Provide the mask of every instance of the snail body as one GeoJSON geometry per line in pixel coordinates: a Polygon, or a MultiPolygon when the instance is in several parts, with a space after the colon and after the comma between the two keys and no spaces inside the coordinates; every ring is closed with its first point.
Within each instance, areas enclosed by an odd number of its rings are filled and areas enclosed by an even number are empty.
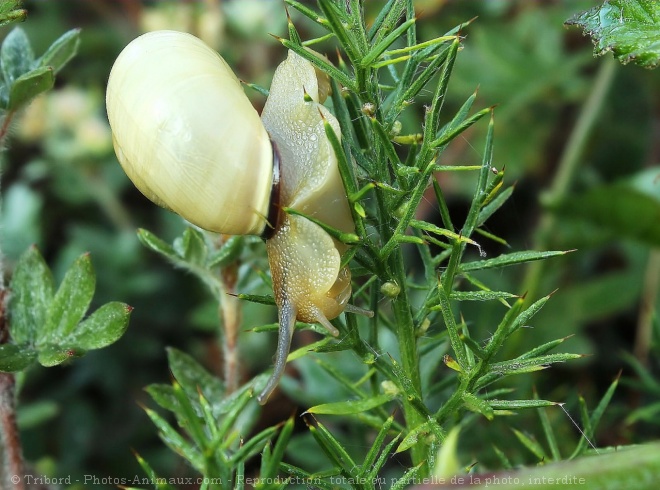
{"type": "Polygon", "coordinates": [[[292,208],[344,232],[353,232],[354,226],[334,153],[325,133],[324,122],[329,123],[340,136],[338,121],[321,103],[326,91],[312,65],[292,51],[276,71],[261,120],[244,93],[239,81],[222,58],[200,40],[188,34],[172,31],[155,31],[139,37],[124,49],[113,66],[108,83],[106,102],[115,151],[122,167],[139,190],[155,204],[170,209],[201,228],[220,233],[261,235],[265,237],[280,325],[274,372],[257,400],[263,404],[275,388],[284,369],[296,320],[322,324],[335,336],[339,333],[329,322],[346,308],[351,291],[350,270],[341,266],[341,253],[346,249],[315,223],[301,216],[284,213],[282,207],[292,208]]]}

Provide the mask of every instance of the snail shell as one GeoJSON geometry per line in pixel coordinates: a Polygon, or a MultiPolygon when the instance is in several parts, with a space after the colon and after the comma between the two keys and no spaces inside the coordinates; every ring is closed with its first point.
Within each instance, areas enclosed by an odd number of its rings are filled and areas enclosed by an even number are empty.
{"type": "Polygon", "coordinates": [[[113,66],[108,83],[106,102],[116,155],[125,172],[141,192],[157,205],[170,209],[201,228],[227,234],[261,234],[265,227],[273,175],[273,161],[271,143],[257,113],[245,95],[239,81],[224,60],[199,39],[191,35],[173,31],[153,31],[132,41],[121,53],[113,66]]]}
{"type": "Polygon", "coordinates": [[[329,123],[339,137],[340,129],[337,120],[321,103],[327,92],[327,79],[320,81],[312,65],[292,51],[276,71],[261,120],[245,95],[237,78],[219,55],[194,36],[172,31],[155,31],[137,38],[124,49],[113,66],[108,83],[106,103],[116,154],[126,173],[140,191],[156,204],[170,209],[201,228],[225,234],[254,234],[267,236],[266,243],[280,325],[274,373],[257,399],[263,404],[275,388],[284,369],[296,320],[323,324],[333,336],[339,334],[329,321],[346,309],[351,290],[350,270],[340,265],[344,245],[337,242],[318,225],[303,217],[282,212],[283,207],[292,208],[344,232],[353,232],[354,226],[334,153],[325,133],[324,122],[329,123]]]}

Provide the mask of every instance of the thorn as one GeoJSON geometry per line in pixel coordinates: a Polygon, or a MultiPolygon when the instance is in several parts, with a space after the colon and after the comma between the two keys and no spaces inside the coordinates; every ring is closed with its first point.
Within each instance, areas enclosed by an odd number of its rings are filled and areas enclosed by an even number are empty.
{"type": "Polygon", "coordinates": [[[286,40],[286,39],[283,38],[274,34],[270,33],[268,34],[277,40],[277,41],[282,42],[286,40]]]}

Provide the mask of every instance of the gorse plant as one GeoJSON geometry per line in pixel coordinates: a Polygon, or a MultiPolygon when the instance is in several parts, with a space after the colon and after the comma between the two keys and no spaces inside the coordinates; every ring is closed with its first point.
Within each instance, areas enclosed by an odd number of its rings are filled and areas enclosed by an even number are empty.
{"type": "MultiPolygon", "coordinates": [[[[419,483],[482,483],[500,488],[563,483],[594,490],[607,485],[644,490],[660,473],[658,444],[551,465],[599,451],[592,440],[619,383],[618,376],[591,411],[582,395],[578,399],[577,439],[560,437],[553,414],[562,416],[563,400],[550,401],[548,393],[511,380],[584,356],[557,351],[568,337],[539,342],[530,327],[541,308],[552,308],[551,291],[539,292],[542,269],[530,267],[524,285],[506,290],[492,273],[506,267],[551,263],[569,251],[513,251],[487,222],[515,193],[502,164],[494,158],[495,107],[480,108],[476,91],[455,107],[448,101],[454,68],[473,21],[463,22],[444,34],[421,38],[414,0],[318,0],[316,7],[294,0],[285,0],[288,36],[277,39],[302,70],[314,71],[319,94],[305,90],[303,100],[284,100],[310,120],[281,114],[289,125],[318,123],[319,132],[312,135],[328,149],[323,165],[330,161],[354,228],[318,218],[326,214],[278,201],[280,219],[314,232],[301,241],[314,262],[320,248],[337,254],[339,263],[299,270],[284,260],[268,275],[263,240],[254,236],[230,236],[190,226],[172,242],[142,228],[136,234],[144,246],[195,277],[217,301],[217,332],[224,362],[222,377],[206,369],[193,355],[175,347],[166,349],[172,383],[154,383],[144,389],[157,407],[143,407],[164,445],[187,463],[174,477],[164,475],[162,455],[137,445],[136,459],[145,476],[85,479],[85,485],[132,489],[219,488],[406,488],[419,483]],[[350,300],[337,293],[344,312],[328,322],[306,323],[295,313],[305,298],[281,300],[291,283],[313,282],[322,269],[331,269],[334,281],[348,267],[352,281],[350,300]],[[244,381],[238,335],[262,338],[280,331],[274,376],[269,356],[258,366],[266,371],[244,381]],[[496,441],[486,432],[468,459],[460,448],[465,434],[503,419],[511,441],[496,441]],[[447,176],[467,182],[473,195],[460,221],[445,198],[447,176]],[[280,312],[280,323],[254,325],[241,314],[256,303],[280,312]],[[532,435],[514,427],[517,413],[532,408],[539,420],[539,434],[532,435]],[[452,146],[470,140],[471,161],[457,163],[451,154],[452,146]],[[298,411],[264,423],[265,415],[280,413],[284,397],[298,404],[298,411]],[[520,461],[518,446],[539,467],[513,472],[520,461]],[[293,326],[304,344],[288,353],[293,326]],[[476,125],[486,136],[477,142],[466,131],[476,125]],[[489,480],[479,472],[498,469],[505,470],[489,480]],[[487,304],[489,315],[474,315],[487,304]],[[503,255],[485,251],[508,249],[503,255]]],[[[0,487],[22,489],[35,481],[23,467],[14,410],[14,375],[36,367],[57,365],[113,343],[125,333],[131,308],[115,301],[101,306],[85,319],[96,285],[89,253],[77,258],[56,289],[53,275],[35,246],[28,248],[16,263],[8,288],[0,274],[0,408],[2,436],[0,487]]],[[[34,97],[53,86],[55,75],[78,51],[79,30],[68,31],[37,59],[25,34],[17,28],[6,37],[1,47],[0,108],[2,115],[1,144],[14,115],[34,97]]],[[[625,31],[615,54],[651,65],[658,64],[653,48],[630,52],[625,31]]],[[[573,21],[596,32],[593,22],[615,22],[620,16],[606,5],[607,16],[594,9],[573,21]]],[[[0,1],[0,25],[26,17],[16,0],[0,1]]],[[[162,197],[138,174],[138,187],[153,199],[175,209],[177,195],[162,197]]],[[[122,166],[129,158],[114,124],[109,94],[108,112],[122,166]]],[[[238,104],[219,114],[231,118],[229,131],[239,140],[238,104]]],[[[173,84],[151,78],[139,98],[173,84]]],[[[635,363],[650,393],[659,391],[644,367],[635,363]]],[[[271,149],[267,139],[240,143],[250,150],[271,149]]],[[[152,125],[171,138],[159,120],[139,117],[130,120],[152,125]]],[[[259,97],[276,93],[256,84],[244,82],[259,97]]],[[[268,132],[279,123],[278,112],[270,108],[268,132]]],[[[631,414],[636,419],[652,418],[654,407],[631,414]]],[[[560,201],[571,175],[552,191],[560,201]]],[[[183,84],[184,97],[206,97],[183,84]]],[[[167,52],[148,62],[167,66],[167,52]]],[[[622,9],[642,0],[611,1],[622,9]]],[[[320,207],[332,208],[338,201],[320,198],[320,207]]],[[[127,125],[131,138],[143,128],[127,125]]],[[[600,87],[591,97],[602,97],[607,88],[600,87]]],[[[138,150],[153,142],[137,141],[138,150]]],[[[314,170],[318,162],[301,162],[314,170]]],[[[643,17],[644,7],[633,11],[643,17]]]]}
{"type": "MultiPolygon", "coordinates": [[[[579,354],[551,353],[564,339],[543,344],[512,359],[497,359],[498,352],[507,339],[530,321],[550,297],[524,299],[511,292],[493,290],[479,279],[479,271],[549,258],[566,252],[516,252],[485,259],[480,241],[506,242],[485,229],[484,224],[511,196],[513,189],[504,185],[504,170],[492,162],[494,122],[492,107],[474,111],[475,93],[456,112],[446,116],[443,105],[461,43],[462,24],[440,37],[418,41],[413,1],[389,1],[370,26],[366,26],[362,2],[319,2],[319,12],[293,0],[286,2],[329,34],[304,42],[290,18],[287,37],[280,42],[330,78],[332,111],[339,122],[341,137],[327,120],[324,132],[336,156],[355,226],[354,235],[317,221],[332,237],[351,246],[342,258],[342,264],[349,264],[355,281],[352,303],[365,306],[375,314],[370,320],[349,313],[332,323],[339,332],[338,340],[330,336],[290,354],[289,359],[311,356],[333,385],[331,393],[349,393],[307,409],[307,414],[341,416],[349,422],[380,429],[361,460],[348,453],[332,430],[308,415],[309,430],[331,464],[329,471],[316,473],[283,462],[284,449],[291,437],[292,421],[286,422],[273,447],[263,445],[274,437],[275,428],[267,429],[242,442],[235,437],[249,430],[244,412],[251,403],[252,390],[261,390],[261,376],[222,399],[223,386],[182,353],[170,350],[170,364],[176,380],[172,386],[154,385],[147,390],[161,407],[172,411],[189,437],[183,437],[159,415],[148,410],[164,441],[214,484],[242,486],[246,478],[244,466],[248,458],[263,451],[260,480],[264,484],[279,475],[283,487],[289,478],[327,488],[337,479],[361,483],[355,487],[373,488],[390,453],[410,452],[411,466],[394,486],[399,487],[434,473],[438,450],[463,412],[473,411],[489,419],[521,409],[555,405],[543,399],[500,399],[508,391],[491,386],[507,376],[532,372],[556,363],[578,358],[579,354]],[[451,218],[437,178],[441,172],[464,172],[474,174],[475,192],[465,222],[458,227],[451,218]],[[469,166],[443,161],[443,150],[482,118],[489,127],[481,161],[469,166]],[[472,327],[460,320],[460,310],[480,301],[496,301],[502,304],[502,317],[491,325],[472,327]],[[443,226],[417,218],[416,210],[431,187],[443,226]],[[334,39],[341,49],[336,65],[307,48],[334,39]],[[419,111],[422,119],[416,128],[403,128],[400,119],[404,111],[419,111]],[[353,352],[351,360],[339,365],[319,354],[353,352]],[[398,353],[380,343],[383,329],[393,332],[398,353]],[[407,264],[414,252],[423,263],[423,275],[414,275],[407,264]],[[479,260],[465,260],[467,246],[479,251],[479,260]],[[402,406],[403,419],[390,415],[396,405],[402,406]],[[430,103],[424,106],[417,101],[431,94],[430,103]]],[[[223,270],[241,257],[235,238],[218,247],[213,236],[190,228],[171,246],[148,231],[139,232],[144,244],[199,276],[216,295],[226,290],[222,283],[223,270]]],[[[274,297],[242,293],[240,299],[274,304],[274,297]]],[[[286,208],[284,212],[308,218],[298,210],[286,208]]],[[[155,474],[146,461],[139,459],[151,476],[155,474]]]]}

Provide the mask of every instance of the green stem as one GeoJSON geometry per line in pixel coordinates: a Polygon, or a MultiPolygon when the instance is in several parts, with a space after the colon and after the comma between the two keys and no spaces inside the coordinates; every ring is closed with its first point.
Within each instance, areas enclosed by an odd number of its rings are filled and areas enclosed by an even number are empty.
{"type": "MultiPolygon", "coordinates": [[[[574,180],[585,146],[594,127],[598,116],[604,104],[608,93],[614,79],[617,63],[613,58],[608,57],[602,63],[596,77],[593,89],[583,107],[560,160],[559,167],[549,191],[542,199],[544,204],[554,204],[562,201],[568,193],[574,180]]],[[[538,292],[546,263],[546,261],[538,261],[530,264],[525,277],[523,290],[527,295],[527,301],[533,301],[538,292]]],[[[554,215],[546,212],[542,217],[537,230],[533,250],[544,250],[548,248],[552,236],[557,225],[557,221],[554,215]]]]}
{"type": "MultiPolygon", "coordinates": [[[[401,293],[397,296],[392,305],[395,319],[396,331],[399,347],[403,371],[409,376],[413,386],[421,399],[423,399],[417,344],[417,339],[406,287],[402,287],[406,284],[406,278],[402,252],[400,246],[390,255],[389,265],[398,284],[402,285],[401,293]]],[[[425,422],[420,413],[409,403],[404,403],[404,415],[408,430],[412,430],[425,422]]],[[[427,450],[427,445],[420,442],[412,448],[413,465],[417,465],[428,459],[427,450]]]]}

